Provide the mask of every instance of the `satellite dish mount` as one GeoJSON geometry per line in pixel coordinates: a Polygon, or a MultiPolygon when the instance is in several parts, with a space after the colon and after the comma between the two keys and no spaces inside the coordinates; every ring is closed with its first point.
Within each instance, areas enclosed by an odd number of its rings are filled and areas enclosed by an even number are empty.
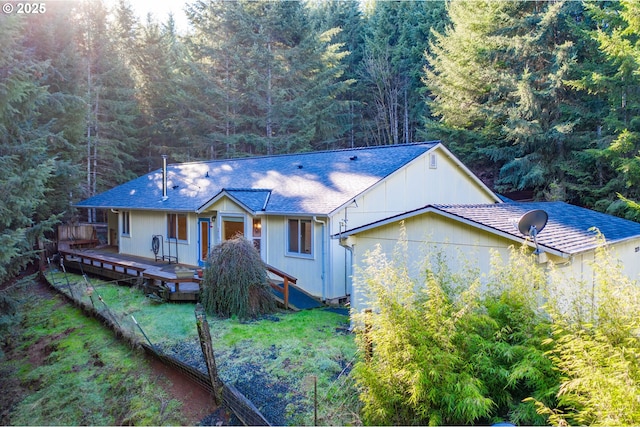
{"type": "Polygon", "coordinates": [[[537,236],[547,224],[548,218],[548,214],[543,210],[531,210],[522,215],[518,221],[517,226],[518,230],[524,235],[532,238],[536,247],[534,254],[538,255],[542,253],[537,242],[537,236]]]}

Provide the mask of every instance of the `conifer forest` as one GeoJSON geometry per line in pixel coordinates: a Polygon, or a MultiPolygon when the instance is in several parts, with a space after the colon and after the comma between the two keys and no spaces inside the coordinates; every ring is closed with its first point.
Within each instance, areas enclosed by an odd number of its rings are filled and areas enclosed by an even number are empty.
{"type": "Polygon", "coordinates": [[[640,71],[640,5],[634,1],[341,1],[194,1],[185,3],[189,26],[179,30],[172,16],[138,18],[128,0],[47,1],[0,13],[0,160],[2,167],[0,239],[5,249],[0,256],[0,279],[27,258],[34,239],[56,221],[76,216],[71,204],[158,167],[163,153],[173,162],[277,154],[440,139],[490,187],[502,192],[526,190],[538,200],[561,200],[636,220],[633,201],[640,199],[640,71]]]}

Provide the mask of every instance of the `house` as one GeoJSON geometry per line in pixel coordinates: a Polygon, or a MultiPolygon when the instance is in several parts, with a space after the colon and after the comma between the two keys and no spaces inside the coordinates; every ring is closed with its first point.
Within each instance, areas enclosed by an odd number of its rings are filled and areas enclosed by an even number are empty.
{"type": "MultiPolygon", "coordinates": [[[[538,261],[542,264],[552,262],[557,268],[558,273],[588,283],[594,279],[591,264],[595,256],[595,249],[602,244],[592,227],[596,227],[604,237],[613,254],[620,262],[626,275],[637,280],[640,273],[640,224],[630,221],[561,202],[514,202],[493,204],[431,204],[377,221],[345,230],[332,236],[352,252],[354,265],[364,265],[363,257],[378,244],[382,246],[383,253],[391,254],[400,237],[401,220],[406,234],[409,258],[408,263],[412,277],[419,277],[418,265],[426,250],[426,244],[444,254],[453,271],[469,262],[482,273],[490,272],[491,249],[501,255],[502,259],[508,259],[510,246],[528,245],[535,250],[536,244],[530,236],[522,234],[517,227],[518,220],[527,212],[541,210],[547,213],[548,220],[545,226],[537,235],[538,261]]],[[[360,295],[352,295],[352,306],[358,310],[367,304],[360,295]]]]}
{"type": "Polygon", "coordinates": [[[166,157],[162,168],[78,203],[76,207],[104,209],[107,213],[109,244],[116,247],[119,253],[148,258],[160,258],[192,266],[203,265],[209,252],[214,245],[240,234],[252,240],[266,263],[297,278],[297,286],[322,300],[343,300],[351,294],[351,284],[353,247],[339,245],[342,240],[333,236],[435,204],[494,204],[502,201],[438,141],[429,142],[283,155],[194,162],[167,165],[166,157]]]}

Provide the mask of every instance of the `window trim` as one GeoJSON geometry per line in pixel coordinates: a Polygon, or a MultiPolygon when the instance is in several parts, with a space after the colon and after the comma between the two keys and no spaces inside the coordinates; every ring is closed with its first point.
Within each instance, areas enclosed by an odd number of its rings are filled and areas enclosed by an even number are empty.
{"type": "Polygon", "coordinates": [[[314,226],[312,218],[296,217],[288,217],[286,220],[285,230],[286,230],[286,242],[285,254],[288,256],[309,259],[315,259],[314,248],[314,226]],[[309,252],[307,253],[300,250],[303,245],[303,233],[302,224],[306,224],[308,224],[309,236],[309,252]],[[291,225],[294,220],[297,224],[297,240],[296,244],[299,250],[293,252],[291,249],[291,225]]]}
{"type": "Polygon", "coordinates": [[[167,237],[167,241],[174,240],[180,242],[188,242],[189,233],[188,220],[188,215],[185,213],[181,213],[177,212],[175,213],[167,213],[166,220],[167,237]],[[182,216],[184,219],[184,239],[182,239],[180,233],[181,229],[179,221],[182,216]],[[174,221],[171,220],[172,217],[176,217],[174,221]],[[175,230],[170,229],[175,225],[175,230]]]}
{"type": "Polygon", "coordinates": [[[131,218],[130,211],[121,211],[122,215],[121,216],[121,236],[128,237],[132,236],[131,235],[131,218]]]}

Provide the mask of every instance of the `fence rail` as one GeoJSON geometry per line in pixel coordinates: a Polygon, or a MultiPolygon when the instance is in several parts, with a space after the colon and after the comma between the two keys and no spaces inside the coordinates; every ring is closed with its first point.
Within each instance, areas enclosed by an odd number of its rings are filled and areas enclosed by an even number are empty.
{"type": "MultiPolygon", "coordinates": [[[[118,337],[135,346],[140,346],[146,353],[181,373],[206,390],[213,393],[213,387],[209,375],[169,355],[162,353],[149,344],[139,341],[123,332],[110,316],[104,314],[96,308],[77,300],[50,281],[46,274],[42,274],[42,278],[48,283],[51,288],[61,295],[69,302],[80,309],[85,315],[94,317],[114,331],[118,337]]],[[[271,425],[261,412],[238,390],[232,385],[224,383],[222,393],[222,405],[235,414],[242,423],[247,426],[267,426],[271,425]]]]}

